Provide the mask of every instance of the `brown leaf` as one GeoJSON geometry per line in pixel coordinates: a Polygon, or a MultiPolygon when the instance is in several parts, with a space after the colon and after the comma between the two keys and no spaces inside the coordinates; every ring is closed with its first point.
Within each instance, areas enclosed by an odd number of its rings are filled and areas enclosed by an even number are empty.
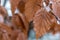
{"type": "Polygon", "coordinates": [[[34,29],[36,33],[36,35],[39,35],[36,37],[41,37],[42,36],[48,32],[49,32],[50,28],[55,26],[56,25],[52,25],[56,23],[56,19],[55,16],[50,13],[49,13],[45,10],[43,8],[39,11],[41,12],[37,12],[33,20],[34,25],[34,29]]]}

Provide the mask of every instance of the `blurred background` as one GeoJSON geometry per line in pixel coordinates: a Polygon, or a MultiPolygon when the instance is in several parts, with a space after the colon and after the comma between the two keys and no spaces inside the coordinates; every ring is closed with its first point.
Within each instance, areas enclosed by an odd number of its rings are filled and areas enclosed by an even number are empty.
{"type": "MultiPolygon", "coordinates": [[[[60,40],[60,34],[58,33],[57,33],[54,35],[50,34],[52,33],[48,33],[46,34],[41,38],[38,39],[41,40],[60,40]]],[[[10,0],[1,0],[1,6],[4,6],[8,12],[8,15],[11,16],[12,16],[11,7],[10,0]]],[[[35,33],[33,29],[31,29],[29,33],[29,35],[28,40],[36,40],[35,33]]]]}
{"type": "Polygon", "coordinates": [[[4,6],[5,7],[7,11],[9,16],[12,16],[11,8],[10,1],[8,0],[1,0],[1,6],[4,6]]]}

